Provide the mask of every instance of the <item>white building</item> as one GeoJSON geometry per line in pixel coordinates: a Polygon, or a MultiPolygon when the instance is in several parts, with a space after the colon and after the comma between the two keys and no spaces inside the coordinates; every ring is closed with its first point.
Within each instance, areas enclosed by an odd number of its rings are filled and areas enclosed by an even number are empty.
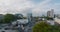
{"type": "Polygon", "coordinates": [[[54,17],[54,10],[52,8],[51,11],[48,11],[47,14],[48,17],[54,17]]]}
{"type": "Polygon", "coordinates": [[[51,25],[55,25],[55,21],[53,20],[47,20],[47,23],[51,25]]]}
{"type": "Polygon", "coordinates": [[[60,24],[60,19],[58,18],[56,18],[54,19],[56,23],[60,24]]]}
{"type": "Polygon", "coordinates": [[[28,23],[28,19],[21,19],[16,21],[18,21],[18,24],[27,24],[28,23]]]}
{"type": "Polygon", "coordinates": [[[12,25],[16,25],[18,21],[18,24],[27,24],[28,23],[28,19],[22,19],[12,22],[12,25]]]}

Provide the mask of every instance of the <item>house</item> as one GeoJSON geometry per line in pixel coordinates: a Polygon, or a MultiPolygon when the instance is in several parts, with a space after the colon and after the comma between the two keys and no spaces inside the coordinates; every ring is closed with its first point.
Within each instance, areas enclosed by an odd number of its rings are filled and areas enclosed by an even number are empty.
{"type": "Polygon", "coordinates": [[[56,23],[60,24],[60,18],[56,18],[54,19],[56,23]]]}

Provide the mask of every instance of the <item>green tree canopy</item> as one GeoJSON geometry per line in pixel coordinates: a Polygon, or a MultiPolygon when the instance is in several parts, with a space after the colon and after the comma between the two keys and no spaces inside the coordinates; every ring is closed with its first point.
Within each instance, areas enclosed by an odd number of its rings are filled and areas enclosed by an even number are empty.
{"type": "Polygon", "coordinates": [[[48,24],[44,22],[41,22],[37,24],[33,27],[33,32],[60,32],[60,26],[54,25],[53,26],[48,24]]]}
{"type": "Polygon", "coordinates": [[[15,20],[16,19],[14,15],[12,14],[6,14],[4,17],[3,22],[6,23],[10,23],[10,22],[15,20]]]}

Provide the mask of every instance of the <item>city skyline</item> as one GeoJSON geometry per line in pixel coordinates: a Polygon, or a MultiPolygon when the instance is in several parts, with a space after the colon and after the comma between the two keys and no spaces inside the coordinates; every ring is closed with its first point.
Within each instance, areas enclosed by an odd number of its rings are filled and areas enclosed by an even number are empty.
{"type": "Polygon", "coordinates": [[[54,10],[55,13],[59,13],[60,11],[60,0],[0,0],[0,14],[4,14],[8,12],[9,13],[20,13],[26,15],[24,14],[28,14],[26,13],[31,10],[34,16],[41,16],[39,15],[44,14],[48,11],[52,9],[54,9],[54,10]]]}

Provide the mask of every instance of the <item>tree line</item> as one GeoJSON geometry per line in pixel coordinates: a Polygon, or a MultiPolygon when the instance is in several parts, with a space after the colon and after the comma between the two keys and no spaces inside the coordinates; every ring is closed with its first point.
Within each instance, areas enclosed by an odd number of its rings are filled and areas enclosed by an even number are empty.
{"type": "Polygon", "coordinates": [[[11,23],[12,21],[16,21],[18,19],[23,19],[20,17],[16,16],[12,14],[7,14],[5,15],[4,15],[3,19],[0,19],[0,23],[11,23]]]}

